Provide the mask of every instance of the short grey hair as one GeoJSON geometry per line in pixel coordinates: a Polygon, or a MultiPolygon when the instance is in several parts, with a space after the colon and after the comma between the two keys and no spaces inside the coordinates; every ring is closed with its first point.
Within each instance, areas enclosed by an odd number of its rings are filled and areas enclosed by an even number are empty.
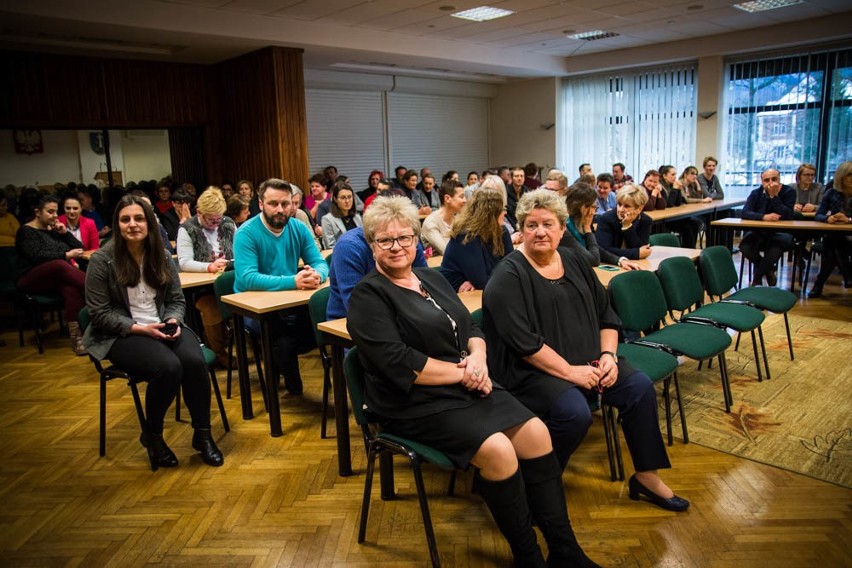
{"type": "Polygon", "coordinates": [[[364,213],[362,226],[364,235],[368,243],[372,243],[376,232],[394,221],[411,227],[415,236],[419,237],[421,226],[417,207],[406,197],[392,195],[394,196],[379,196],[375,198],[364,213]]]}
{"type": "Polygon", "coordinates": [[[561,226],[564,227],[568,217],[568,213],[564,198],[561,197],[553,191],[545,189],[537,189],[521,196],[516,208],[515,214],[518,224],[518,228],[522,229],[524,223],[527,216],[535,209],[544,209],[554,214],[559,221],[561,226]]]}
{"type": "Polygon", "coordinates": [[[618,204],[625,204],[632,207],[644,208],[648,201],[648,194],[644,187],[639,187],[633,184],[628,183],[618,190],[616,194],[616,199],[618,204]]]}

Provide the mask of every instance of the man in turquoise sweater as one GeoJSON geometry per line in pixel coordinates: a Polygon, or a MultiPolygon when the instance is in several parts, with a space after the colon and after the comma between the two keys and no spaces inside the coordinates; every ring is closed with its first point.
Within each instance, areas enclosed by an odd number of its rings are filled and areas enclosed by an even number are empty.
{"type": "MultiPolygon", "coordinates": [[[[241,226],[234,239],[235,292],[252,291],[309,290],[318,288],[327,278],[328,266],[321,256],[309,229],[302,223],[289,221],[293,213],[291,186],[283,180],[272,178],[260,184],[258,195],[261,212],[241,226]],[[304,268],[299,269],[299,260],[304,260],[304,268]]],[[[307,352],[316,347],[307,306],[280,311],[279,317],[272,320],[271,334],[274,344],[273,353],[277,367],[284,376],[286,389],[293,395],[302,394],[302,383],[298,362],[298,354],[307,352]]],[[[248,326],[259,332],[258,321],[245,320],[248,326]]]]}

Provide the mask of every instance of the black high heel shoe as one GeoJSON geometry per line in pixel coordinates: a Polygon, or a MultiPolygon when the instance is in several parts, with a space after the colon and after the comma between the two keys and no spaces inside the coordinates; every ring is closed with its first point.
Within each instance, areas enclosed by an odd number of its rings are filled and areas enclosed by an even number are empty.
{"type": "Polygon", "coordinates": [[[170,468],[179,466],[178,459],[172,451],[166,444],[161,435],[148,434],[144,432],[140,436],[140,442],[143,447],[146,448],[151,465],[152,471],[156,471],[160,467],[170,468]]]}
{"type": "Polygon", "coordinates": [[[671,498],[665,499],[654,493],[639,482],[633,474],[629,480],[629,496],[631,500],[638,501],[641,494],[648,498],[650,502],[664,509],[677,512],[681,512],[687,510],[689,506],[688,501],[675,495],[671,498]]]}
{"type": "Polygon", "coordinates": [[[199,452],[203,462],[208,465],[216,467],[223,465],[224,461],[223,455],[215,443],[213,439],[209,428],[197,428],[194,433],[192,443],[192,447],[199,452]]]}

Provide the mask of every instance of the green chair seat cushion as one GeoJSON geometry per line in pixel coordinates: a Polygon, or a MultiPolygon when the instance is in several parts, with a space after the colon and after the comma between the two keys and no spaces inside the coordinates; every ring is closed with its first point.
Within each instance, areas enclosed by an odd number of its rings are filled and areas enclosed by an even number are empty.
{"type": "Polygon", "coordinates": [[[745,305],[717,303],[705,305],[687,314],[684,314],[684,318],[696,317],[710,319],[736,331],[750,331],[761,325],[765,318],[764,314],[761,310],[745,305]]]}
{"type": "Polygon", "coordinates": [[[63,304],[63,300],[61,296],[55,295],[33,294],[29,294],[29,297],[34,301],[40,305],[45,306],[52,306],[57,305],[61,306],[63,304]]]}
{"type": "Polygon", "coordinates": [[[656,343],[668,345],[675,351],[696,360],[706,359],[717,355],[725,350],[731,343],[731,337],[725,331],[710,325],[688,324],[674,324],[663,328],[644,337],[643,339],[656,343]]]}
{"type": "Polygon", "coordinates": [[[205,346],[202,346],[202,351],[205,363],[208,367],[214,365],[216,361],[215,353],[212,350],[205,346]]]}
{"type": "Polygon", "coordinates": [[[761,286],[756,286],[742,289],[724,298],[728,300],[745,301],[761,309],[765,309],[775,313],[783,313],[788,311],[797,304],[798,298],[796,295],[788,291],[773,287],[761,286]]]}
{"type": "Polygon", "coordinates": [[[412,450],[428,462],[445,469],[455,469],[455,465],[450,460],[444,453],[430,446],[385,432],[377,434],[377,438],[388,440],[404,446],[412,450]]]}
{"type": "Polygon", "coordinates": [[[634,367],[648,375],[650,379],[654,382],[664,379],[673,373],[678,368],[678,363],[677,358],[663,351],[650,347],[634,344],[624,343],[618,345],[617,351],[618,355],[623,357],[634,367]]]}

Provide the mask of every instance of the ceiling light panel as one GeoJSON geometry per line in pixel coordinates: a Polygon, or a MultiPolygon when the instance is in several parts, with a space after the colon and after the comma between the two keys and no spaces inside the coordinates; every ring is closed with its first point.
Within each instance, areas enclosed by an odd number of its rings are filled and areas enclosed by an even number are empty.
{"type": "Polygon", "coordinates": [[[804,3],[804,0],[755,0],[733,5],[734,7],[747,12],[752,13],[787,7],[804,3]]]}
{"type": "Polygon", "coordinates": [[[487,6],[478,7],[450,14],[453,17],[479,22],[487,21],[508,16],[515,13],[514,11],[487,6]]]}
{"type": "Polygon", "coordinates": [[[590,31],[582,32],[569,35],[567,37],[571,39],[587,41],[594,41],[618,36],[619,34],[602,30],[592,30],[590,31]]]}

